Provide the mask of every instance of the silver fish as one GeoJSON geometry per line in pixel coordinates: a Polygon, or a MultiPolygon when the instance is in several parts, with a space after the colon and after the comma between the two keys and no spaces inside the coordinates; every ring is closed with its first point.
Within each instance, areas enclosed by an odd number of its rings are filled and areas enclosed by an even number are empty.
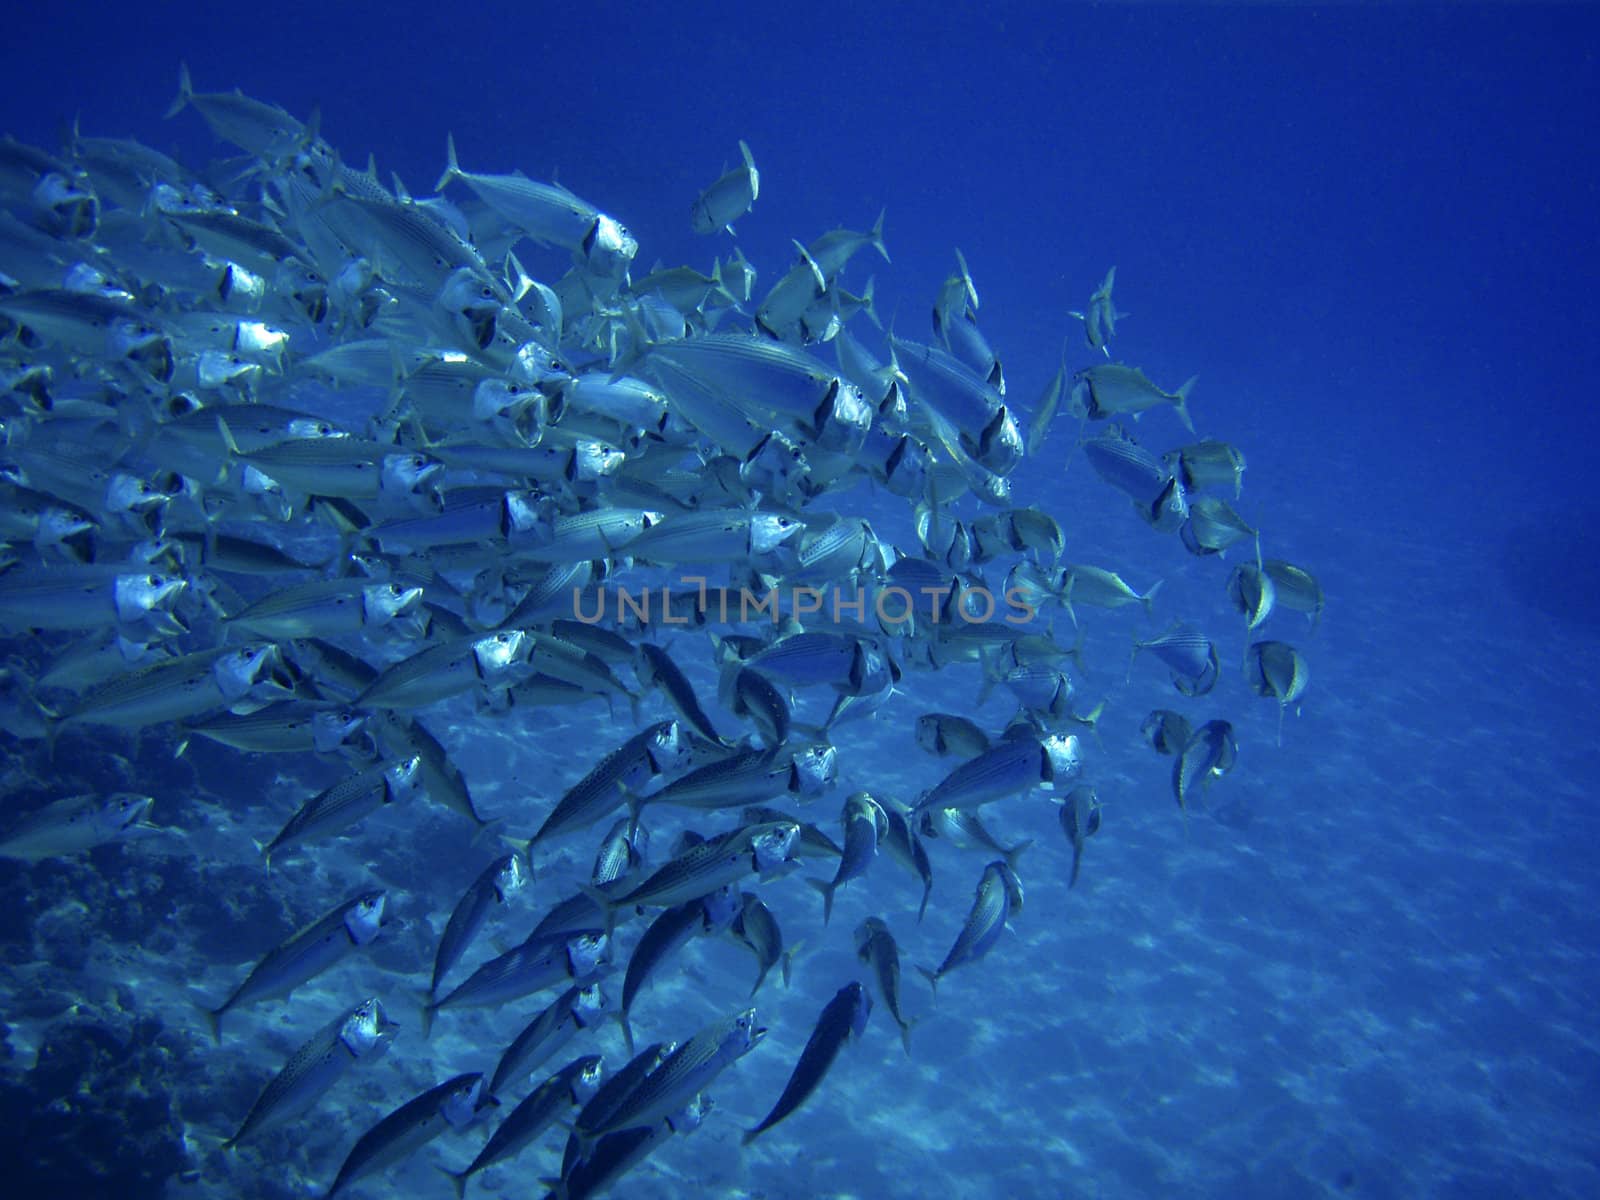
{"type": "Polygon", "coordinates": [[[1117,364],[1106,363],[1084,369],[1074,374],[1070,405],[1073,413],[1094,421],[1121,415],[1135,415],[1160,406],[1172,406],[1188,430],[1193,433],[1194,427],[1187,408],[1187,399],[1198,377],[1191,377],[1175,392],[1167,392],[1150,381],[1139,369],[1117,364]]]}
{"type": "Polygon", "coordinates": [[[668,907],[708,895],[729,884],[736,884],[751,873],[767,876],[784,871],[793,862],[792,851],[800,832],[798,824],[788,820],[745,827],[728,835],[692,846],[635,886],[619,893],[589,891],[611,921],[618,910],[635,906],[668,907]]]}
{"type": "Polygon", "coordinates": [[[106,795],[83,795],[59,799],[25,816],[0,837],[0,857],[29,862],[80,854],[97,847],[127,838],[146,826],[143,821],[154,801],[151,797],[119,792],[106,795]]]}
{"type": "Polygon", "coordinates": [[[755,955],[758,965],[758,974],[750,993],[752,999],[757,993],[773,965],[783,963],[782,972],[785,984],[789,983],[791,955],[785,952],[783,935],[775,917],[765,903],[755,894],[746,892],[741,894],[741,907],[728,931],[729,935],[755,955]]]}
{"type": "Polygon", "coordinates": [[[641,686],[659,688],[689,725],[707,739],[718,744],[725,744],[725,740],[717,732],[701,706],[688,679],[666,651],[652,643],[645,642],[639,646],[636,670],[641,686]]]}
{"type": "Polygon", "coordinates": [[[367,722],[366,714],[324,702],[282,701],[249,713],[240,714],[228,712],[180,723],[184,735],[197,736],[237,749],[257,753],[331,753],[348,747],[367,722]]]}
{"type": "Polygon", "coordinates": [[[335,636],[384,627],[416,609],[423,595],[423,588],[390,581],[340,579],[309,582],[270,594],[227,618],[228,625],[262,637],[276,639],[335,636]]]}
{"type": "Polygon", "coordinates": [[[1021,854],[1033,844],[1031,839],[1025,839],[1008,848],[1004,846],[985,828],[976,812],[957,808],[928,809],[921,813],[920,831],[924,836],[945,840],[962,849],[980,849],[993,854],[999,854],[1006,864],[1014,869],[1021,854]]]}
{"type": "Polygon", "coordinates": [[[1059,811],[1059,822],[1072,847],[1073,859],[1069,888],[1076,886],[1079,876],[1084,845],[1087,838],[1098,832],[1101,824],[1101,808],[1096,791],[1091,785],[1078,785],[1064,796],[1059,811]]]}
{"type": "Polygon", "coordinates": [[[740,1143],[747,1146],[764,1132],[790,1115],[815,1091],[832,1066],[844,1044],[863,1035],[872,1006],[870,995],[860,983],[852,981],[839,990],[823,1009],[783,1091],[771,1110],[758,1125],[746,1131],[740,1143]]]}
{"type": "Polygon", "coordinates": [[[513,1083],[516,1077],[535,1070],[571,1041],[579,1032],[595,1027],[605,1018],[608,1000],[598,982],[570,987],[538,1014],[523,1028],[502,1053],[490,1084],[491,1093],[498,1095],[513,1083]]]}
{"type": "Polygon", "coordinates": [[[635,1048],[630,1016],[641,990],[662,964],[697,935],[706,931],[706,911],[703,899],[693,899],[666,909],[658,915],[645,930],[630,956],[624,980],[619,1017],[626,1045],[631,1056],[635,1048]]]}
{"type": "Polygon", "coordinates": [[[447,141],[447,165],[435,188],[441,191],[451,181],[460,181],[470,188],[483,202],[533,240],[563,247],[582,257],[601,276],[619,278],[638,252],[638,243],[626,228],[613,218],[559,185],[538,183],[522,175],[491,175],[466,172],[459,166],[453,136],[447,141]]]}
{"type": "Polygon", "coordinates": [[[191,717],[239,702],[255,687],[259,677],[282,661],[275,645],[257,643],[217,647],[161,661],[135,671],[114,677],[87,691],[65,710],[53,715],[49,736],[53,740],[64,728],[85,723],[135,729],[191,717]]]}
{"type": "Polygon", "coordinates": [[[835,876],[831,881],[810,880],[823,897],[824,925],[830,921],[835,893],[844,883],[864,875],[876,857],[881,840],[888,836],[888,818],[879,802],[866,792],[858,792],[847,798],[841,818],[844,830],[843,851],[835,876]]]}
{"type": "Polygon", "coordinates": [[[382,1057],[399,1029],[376,999],[369,999],[322,1028],[298,1049],[260,1093],[237,1131],[221,1145],[228,1149],[299,1117],[316,1104],[353,1066],[382,1057]]]}
{"type": "Polygon", "coordinates": [[[977,725],[967,718],[947,713],[932,712],[919,715],[915,728],[915,738],[919,747],[931,754],[941,757],[951,755],[961,758],[972,758],[989,748],[990,740],[977,725]]]}
{"type": "Polygon", "coordinates": [[[1060,591],[1063,605],[1076,624],[1074,604],[1083,603],[1098,607],[1113,609],[1136,603],[1142,605],[1148,614],[1152,613],[1154,599],[1163,582],[1159,580],[1142,594],[1135,591],[1115,572],[1101,568],[1076,563],[1064,569],[1061,576],[1060,591]]]}
{"type": "Polygon", "coordinates": [[[459,1197],[464,1196],[466,1183],[477,1172],[516,1156],[569,1110],[584,1104],[595,1095],[603,1075],[603,1063],[600,1055],[587,1055],[572,1061],[546,1079],[502,1119],[481,1151],[465,1169],[459,1172],[446,1171],[459,1197]]]}
{"type": "Polygon", "coordinates": [[[1189,742],[1192,732],[1189,721],[1181,714],[1171,710],[1153,710],[1141,725],[1141,734],[1147,743],[1158,753],[1164,755],[1179,755],[1189,742]]]}
{"type": "Polygon", "coordinates": [[[440,983],[464,953],[491,913],[496,902],[503,905],[515,899],[527,886],[529,876],[520,856],[515,853],[501,856],[486,866],[454,907],[443,931],[436,951],[429,991],[430,997],[437,995],[440,983]]]}
{"type": "Polygon", "coordinates": [[[136,625],[169,609],[187,585],[185,580],[148,572],[120,572],[111,576],[89,567],[78,569],[38,572],[10,571],[0,577],[0,633],[12,634],[35,630],[70,630],[91,629],[110,624],[136,625]]]}
{"type": "Polygon", "coordinates": [[[1021,885],[1014,872],[1002,860],[988,864],[976,889],[973,905],[955,942],[937,969],[918,968],[935,989],[940,979],[958,966],[978,961],[990,951],[998,940],[1011,913],[1021,908],[1021,885]]]}
{"type": "Polygon", "coordinates": [[[933,885],[933,871],[927,852],[911,823],[912,811],[897,803],[885,803],[883,806],[888,824],[888,833],[883,843],[891,858],[919,879],[923,888],[918,913],[918,922],[924,918],[933,885]]]}
{"type": "Polygon", "coordinates": [[[499,1005],[548,988],[574,983],[582,985],[591,981],[609,961],[610,939],[608,933],[597,929],[547,935],[535,934],[522,944],[481,965],[470,977],[443,998],[423,1005],[423,1035],[428,1036],[437,1013],[442,1009],[499,1005]]]}
{"type": "Polygon", "coordinates": [[[852,257],[861,250],[869,247],[877,251],[886,264],[890,259],[883,237],[883,228],[886,210],[881,210],[870,231],[860,232],[839,228],[823,233],[805,248],[807,254],[830,283],[844,268],[852,257]]]}
{"type": "Polygon", "coordinates": [[[1169,668],[1174,686],[1186,696],[1200,696],[1210,692],[1219,678],[1219,664],[1215,645],[1195,627],[1180,622],[1158,637],[1145,640],[1135,639],[1129,663],[1129,676],[1140,652],[1148,650],[1169,668]]]}
{"type": "Polygon", "coordinates": [[[1247,681],[1257,695],[1275,699],[1279,705],[1278,742],[1281,746],[1284,711],[1304,695],[1309,682],[1309,667],[1303,655],[1294,647],[1280,641],[1267,640],[1252,643],[1247,652],[1245,670],[1247,681]]]}
{"type": "Polygon", "coordinates": [[[676,773],[687,761],[689,751],[676,720],[652,725],[600,760],[590,772],[565,792],[528,843],[530,850],[557,836],[588,827],[609,814],[630,795],[640,795],[662,775],[676,773]]]}
{"type": "Polygon", "coordinates": [[[911,1032],[915,1023],[903,1016],[899,950],[887,923],[881,918],[873,916],[863,921],[854,932],[858,959],[870,967],[880,995],[892,1018],[900,1029],[905,1054],[909,1057],[911,1032]]]}
{"type": "Polygon", "coordinates": [[[455,1077],[430,1089],[393,1111],[359,1138],[342,1165],[326,1196],[330,1200],[357,1180],[403,1161],[427,1143],[444,1132],[464,1129],[474,1122],[483,1108],[498,1103],[485,1091],[483,1076],[478,1072],[455,1077]]]}
{"type": "Polygon", "coordinates": [[[387,896],[383,890],[365,892],[342,903],[280,943],[259,960],[239,986],[218,1009],[201,1009],[213,1039],[220,1042],[222,1018],[230,1011],[268,999],[289,996],[293,990],[345,959],[350,953],[371,943],[381,931],[387,896]]]}
{"type": "Polygon", "coordinates": [[[1180,809],[1187,815],[1188,801],[1198,788],[1206,790],[1214,779],[1228,772],[1237,761],[1238,748],[1231,723],[1223,720],[1212,720],[1194,730],[1175,760],[1172,777],[1174,794],[1180,809]]]}
{"type": "Polygon", "coordinates": [[[733,233],[732,222],[750,211],[759,193],[759,175],[747,143],[740,139],[739,146],[743,164],[725,173],[703,191],[691,207],[691,226],[697,234],[710,234],[722,230],[733,233]]]}
{"type": "Polygon", "coordinates": [[[1040,738],[1026,736],[1007,739],[994,744],[989,749],[956,767],[944,780],[924,794],[916,807],[918,813],[949,808],[973,809],[995,800],[1043,785],[1054,787],[1068,782],[1075,777],[1081,765],[1081,751],[1077,736],[1069,734],[1053,734],[1040,738]]]}
{"type": "Polygon", "coordinates": [[[1274,584],[1278,603],[1288,609],[1308,613],[1314,632],[1327,599],[1320,584],[1307,570],[1282,560],[1270,559],[1260,564],[1262,570],[1274,584]]]}
{"type": "Polygon", "coordinates": [[[648,833],[632,815],[618,818],[603,840],[591,871],[590,880],[596,887],[604,887],[628,875],[642,864],[649,839],[648,833]]]}
{"type": "Polygon", "coordinates": [[[165,115],[170,119],[190,106],[200,114],[215,135],[240,147],[253,156],[264,159],[282,159],[305,147],[315,135],[312,130],[278,106],[253,99],[236,90],[224,93],[195,93],[187,66],[184,62],[180,67],[179,93],[165,115]]]}
{"type": "Polygon", "coordinates": [[[1204,440],[1172,451],[1163,456],[1163,463],[1182,483],[1187,490],[1196,491],[1209,487],[1232,485],[1236,499],[1242,490],[1242,476],[1246,466],[1243,454],[1231,444],[1213,440],[1204,440]]]}
{"type": "Polygon", "coordinates": [[[422,782],[420,758],[412,757],[381,762],[350,775],[308,800],[261,851],[269,867],[273,857],[307,842],[334,837],[386,805],[406,801],[418,791],[422,782]]]}
{"type": "Polygon", "coordinates": [[[1270,615],[1276,603],[1276,585],[1268,572],[1252,563],[1241,563],[1234,567],[1227,581],[1226,588],[1230,603],[1247,619],[1247,631],[1253,631],[1270,615]]]}
{"type": "Polygon", "coordinates": [[[760,1043],[768,1031],[757,1023],[755,1009],[750,1009],[710,1024],[669,1055],[622,1099],[616,1109],[600,1120],[581,1113],[576,1129],[581,1139],[591,1143],[606,1133],[650,1124],[671,1114],[708,1086],[726,1069],[760,1043]]]}

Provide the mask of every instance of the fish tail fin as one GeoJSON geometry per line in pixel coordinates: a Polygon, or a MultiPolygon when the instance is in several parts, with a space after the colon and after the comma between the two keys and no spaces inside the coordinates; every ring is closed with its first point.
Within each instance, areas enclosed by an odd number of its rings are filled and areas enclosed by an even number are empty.
{"type": "Polygon", "coordinates": [[[920,924],[924,918],[926,910],[931,894],[931,884],[926,886],[919,906],[918,917],[918,923],[920,924]]]}
{"type": "Polygon", "coordinates": [[[169,107],[164,116],[168,119],[175,117],[192,101],[194,94],[189,70],[186,62],[180,62],[179,87],[178,95],[169,107]]]}
{"type": "Polygon", "coordinates": [[[265,843],[256,839],[252,839],[252,843],[257,851],[262,857],[264,868],[270,875],[272,854],[273,851],[271,843],[265,843]]]}
{"type": "Polygon", "coordinates": [[[1023,853],[1034,844],[1034,839],[1029,838],[1021,841],[1008,849],[1002,847],[1002,855],[1008,867],[1015,869],[1017,862],[1023,853]]]}
{"type": "Polygon", "coordinates": [[[52,716],[40,706],[45,713],[44,724],[44,732],[46,756],[47,761],[54,763],[57,744],[63,722],[59,717],[52,716]]]}
{"type": "Polygon", "coordinates": [[[740,1143],[742,1147],[750,1145],[763,1131],[763,1127],[758,1127],[744,1131],[741,1137],[740,1143]]]}
{"type": "Polygon", "coordinates": [[[474,815],[477,823],[471,838],[469,845],[476,847],[480,841],[486,838],[496,836],[504,838],[504,835],[499,832],[504,824],[504,818],[483,819],[474,815]]]}
{"type": "Polygon", "coordinates": [[[225,450],[224,462],[218,473],[217,484],[225,482],[235,460],[240,457],[241,451],[224,417],[219,413],[216,419],[219,434],[224,444],[225,450]]]}
{"type": "Polygon", "coordinates": [[[1103,741],[1098,727],[1099,721],[1105,709],[1107,702],[1103,697],[1089,713],[1082,715],[1073,715],[1072,719],[1087,728],[1095,738],[1097,746],[1103,750],[1103,741]]]}
{"type": "Polygon", "coordinates": [[[1164,584],[1164,580],[1159,580],[1148,589],[1144,595],[1139,597],[1139,601],[1143,606],[1148,616],[1153,618],[1153,603],[1157,594],[1164,584]]]}
{"type": "Polygon", "coordinates": [[[862,310],[876,328],[881,331],[883,327],[882,323],[875,310],[874,302],[875,292],[875,276],[869,278],[861,296],[862,310]]]}
{"type": "Polygon", "coordinates": [[[1198,375],[1190,377],[1177,391],[1174,406],[1180,418],[1191,435],[1196,431],[1187,407],[1187,400],[1191,391],[1198,379],[1198,375]]]}
{"type": "Polygon", "coordinates": [[[937,987],[940,976],[938,971],[918,964],[916,968],[928,981],[930,988],[936,999],[937,993],[937,987]]]}
{"type": "Polygon", "coordinates": [[[883,227],[886,213],[886,209],[880,209],[880,212],[868,235],[870,245],[879,252],[886,263],[891,261],[883,236],[883,227]]]}
{"type": "Polygon", "coordinates": [[[1074,843],[1072,867],[1069,882],[1069,890],[1076,886],[1080,874],[1082,855],[1082,847],[1080,843],[1074,843]]]}
{"type": "Polygon", "coordinates": [[[456,1172],[439,1165],[438,1170],[449,1179],[458,1200],[463,1200],[467,1181],[471,1173],[467,1171],[456,1172]]]}
{"type": "Polygon", "coordinates": [[[431,1037],[431,1031],[440,1002],[435,1001],[430,993],[423,993],[424,998],[421,1008],[421,1034],[425,1040],[431,1037]]]}
{"type": "Polygon", "coordinates": [[[605,931],[609,939],[614,931],[616,920],[616,905],[609,895],[601,889],[591,884],[579,883],[578,888],[585,895],[600,909],[605,921],[605,931]]]}
{"type": "Polygon", "coordinates": [[[627,808],[629,822],[627,836],[631,845],[638,833],[642,817],[642,812],[651,797],[642,795],[630,787],[622,780],[617,780],[615,786],[620,793],[627,808]]]}
{"type": "Polygon", "coordinates": [[[213,1009],[201,1003],[195,1003],[196,1009],[206,1024],[207,1030],[215,1044],[220,1044],[222,1032],[221,1024],[223,1016],[226,1010],[226,1005],[213,1009]]]}
{"type": "Polygon", "coordinates": [[[635,1038],[627,1010],[621,1010],[615,1016],[623,1035],[626,1051],[631,1060],[636,1054],[635,1038]]]}
{"type": "Polygon", "coordinates": [[[911,1033],[917,1022],[914,1018],[899,1023],[903,1048],[907,1058],[911,1057],[911,1033]]]}
{"type": "Polygon", "coordinates": [[[801,939],[782,953],[780,960],[781,975],[785,988],[791,987],[794,962],[804,944],[804,939],[801,939]]]}
{"type": "Polygon", "coordinates": [[[696,310],[703,316],[705,307],[713,293],[731,304],[738,304],[727,288],[722,276],[721,257],[715,257],[713,261],[710,276],[712,286],[696,310]]]}
{"type": "Polygon", "coordinates": [[[453,181],[465,177],[460,168],[453,138],[453,132],[447,132],[447,164],[435,186],[435,192],[442,192],[447,185],[453,181]]]}
{"type": "Polygon", "coordinates": [[[837,885],[830,882],[814,879],[807,879],[807,883],[822,896],[825,928],[829,923],[837,885]]]}

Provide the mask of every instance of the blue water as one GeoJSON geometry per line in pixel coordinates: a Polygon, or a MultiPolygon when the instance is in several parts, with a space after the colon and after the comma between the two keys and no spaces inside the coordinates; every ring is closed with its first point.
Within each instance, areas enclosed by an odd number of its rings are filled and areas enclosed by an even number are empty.
{"type": "MultiPolygon", "coordinates": [[[[907,962],[938,962],[958,929],[983,859],[934,846],[935,902],[917,925],[918,885],[888,864],[842,891],[829,929],[798,880],[767,889],[798,956],[791,988],[770,980],[758,1001],[773,1034],[716,1086],[717,1111],[691,1140],[670,1144],[620,1188],[627,1197],[1587,1197],[1600,1195],[1600,1053],[1594,717],[1600,710],[1600,509],[1592,490],[1600,373],[1600,76],[1594,57],[1600,9],[1559,7],[806,6],[802,16],[761,18],[746,5],[651,11],[603,3],[533,12],[525,5],[240,7],[29,6],[0,45],[0,116],[21,140],[53,146],[61,123],[142,140],[193,163],[228,154],[191,113],[164,123],[181,59],[204,90],[236,86],[302,115],[319,106],[324,136],[424,194],[442,169],[447,132],[470,169],[554,177],[626,220],[641,243],[639,261],[706,265],[727,243],[689,232],[688,203],[747,140],[761,169],[761,196],[737,241],[770,285],[799,240],[886,214],[892,265],[876,263],[879,313],[916,338],[959,246],[981,291],[983,326],[1025,411],[1058,365],[1091,362],[1069,310],[1116,264],[1120,355],[1165,382],[1200,374],[1192,405],[1201,433],[1237,442],[1249,460],[1241,511],[1262,527],[1265,550],[1315,569],[1330,599],[1318,629],[1283,611],[1267,627],[1307,653],[1313,685],[1276,744],[1277,712],[1234,672],[1190,713],[1236,722],[1241,763],[1186,824],[1137,728],[1146,711],[1179,701],[1149,661],[1124,680],[1128,638],[1156,631],[1136,610],[1091,614],[1083,695],[1109,701],[1091,771],[1107,807],[1075,891],[1064,887],[1069,854],[1047,805],[991,808],[1002,841],[1026,836],[1027,907],[990,958],[943,981],[936,1003],[908,968],[907,1007],[919,1020],[909,1061],[882,1007],[809,1106],[747,1150],[738,1141],[775,1098],[822,1002],[861,969],[846,936],[870,912],[889,915],[907,962]]],[[[357,1133],[453,1071],[483,1069],[528,1013],[449,1013],[424,1043],[412,1004],[445,914],[483,859],[449,815],[381,814],[336,849],[263,873],[253,846],[335,768],[238,756],[153,735],[47,768],[28,743],[4,742],[7,793],[130,785],[158,796],[155,820],[183,832],[36,868],[5,863],[0,1143],[34,1195],[292,1196],[325,1187],[357,1133]],[[389,1056],[268,1152],[216,1150],[284,1055],[355,996],[378,993],[407,1027],[389,1056]],[[293,1000],[240,1013],[221,1048],[210,1044],[190,1002],[221,999],[263,950],[370,876],[403,893],[394,937],[293,1000]]],[[[1115,566],[1138,588],[1165,579],[1157,614],[1212,628],[1230,669],[1243,648],[1218,565],[1154,535],[1070,455],[1073,431],[1064,417],[1016,487],[1062,518],[1071,559],[1115,566]]],[[[462,706],[441,722],[486,814],[537,813],[626,734],[597,710],[537,712],[530,727],[484,722],[462,706]]],[[[912,799],[944,770],[912,747],[910,719],[929,706],[970,710],[976,671],[923,675],[885,719],[841,728],[838,798],[863,785],[912,799]]],[[[637,1011],[650,1037],[682,1037],[741,1001],[753,971],[742,951],[706,942],[637,1011]]],[[[360,1195],[449,1196],[431,1163],[464,1166],[482,1138],[440,1142],[360,1195]]],[[[560,1160],[553,1144],[473,1182],[477,1195],[532,1196],[560,1160]]],[[[847,502],[890,528],[901,518],[889,497],[853,492],[847,502]]],[[[1184,439],[1168,412],[1139,425],[1158,447],[1184,439]]],[[[563,893],[551,882],[503,933],[563,893]]],[[[978,716],[994,729],[1010,714],[997,697],[978,716]]]]}

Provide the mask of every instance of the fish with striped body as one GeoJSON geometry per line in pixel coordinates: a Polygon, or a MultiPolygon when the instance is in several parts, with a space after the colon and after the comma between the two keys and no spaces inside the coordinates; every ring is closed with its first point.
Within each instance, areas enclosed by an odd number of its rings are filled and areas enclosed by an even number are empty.
{"type": "Polygon", "coordinates": [[[1010,916],[1022,908],[1022,890],[1020,881],[1013,870],[1003,861],[995,861],[986,867],[977,886],[972,907],[954,944],[937,968],[917,967],[935,991],[940,980],[956,967],[980,961],[998,941],[1010,916]]]}
{"type": "Polygon", "coordinates": [[[221,1145],[227,1150],[307,1113],[354,1065],[375,1060],[384,1054],[400,1027],[389,1018],[377,999],[369,999],[329,1023],[299,1047],[257,1097],[237,1131],[221,1145]]]}
{"type": "Polygon", "coordinates": [[[387,896],[383,890],[373,890],[347,900],[284,940],[260,959],[246,977],[222,1005],[214,1009],[201,1008],[213,1040],[220,1043],[222,1020],[229,1011],[269,999],[286,998],[297,988],[339,963],[356,950],[371,944],[382,929],[387,896]]]}
{"type": "Polygon", "coordinates": [[[465,1129],[475,1121],[483,1109],[498,1103],[485,1089],[481,1073],[470,1073],[457,1076],[433,1087],[394,1110],[361,1136],[348,1154],[324,1200],[331,1200],[359,1179],[384,1170],[406,1159],[430,1141],[448,1131],[465,1129]]]}
{"type": "Polygon", "coordinates": [[[839,990],[823,1009],[783,1091],[771,1110],[759,1124],[743,1133],[741,1144],[748,1145],[763,1133],[793,1113],[820,1085],[845,1043],[863,1036],[872,1005],[870,994],[859,982],[852,981],[839,990]]]}

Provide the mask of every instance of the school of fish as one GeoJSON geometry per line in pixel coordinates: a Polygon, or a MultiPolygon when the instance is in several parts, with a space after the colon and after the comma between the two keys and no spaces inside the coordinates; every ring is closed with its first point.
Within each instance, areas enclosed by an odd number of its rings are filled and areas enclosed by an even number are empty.
{"type": "MultiPolygon", "coordinates": [[[[452,909],[427,915],[433,960],[389,996],[355,996],[331,1023],[301,1021],[305,1041],[214,1134],[222,1149],[283,1173],[272,1140],[312,1120],[349,1073],[375,1078],[389,1049],[486,1007],[526,1015],[523,1032],[349,1138],[344,1161],[313,1164],[326,1197],[357,1189],[439,1137],[492,1125],[474,1159],[448,1179],[460,1195],[489,1167],[513,1170],[517,1194],[593,1197],[710,1118],[717,1078],[753,1051],[794,1062],[788,1083],[742,1137],[766,1137],[824,1086],[879,1001],[910,1056],[915,1042],[895,931],[929,915],[932,840],[974,852],[949,900],[949,953],[918,969],[932,987],[991,953],[1023,909],[1022,842],[1006,846],[982,820],[987,806],[1053,804],[1078,882],[1087,841],[1101,829],[1093,734],[1104,713],[1080,700],[1083,610],[1157,605],[1112,568],[1068,559],[1069,529],[1041,506],[1013,506],[1009,478],[1067,416],[1091,470],[1180,555],[1236,555],[1215,581],[1245,624],[1244,681],[1282,713],[1301,704],[1309,679],[1303,651],[1259,632],[1277,608],[1320,618],[1325,596],[1309,570],[1262,554],[1260,532],[1236,511],[1246,461],[1234,445],[1196,438],[1191,379],[1171,389],[1110,357],[1119,319],[1111,269],[1079,317],[1091,365],[1061,369],[1024,414],[978,321],[979,293],[964,257],[934,297],[929,334],[878,333],[872,281],[852,294],[844,276],[859,258],[889,263],[883,224],[820,233],[764,291],[742,250],[697,268],[637,269],[638,243],[621,220],[557,184],[463,167],[451,140],[435,196],[415,197],[344,161],[311,121],[237,92],[196,92],[185,68],[172,115],[194,113],[241,155],[196,171],[136,141],[71,134],[59,152],[0,142],[0,634],[8,639],[5,727],[47,781],[80,740],[164,738],[175,755],[201,739],[235,752],[243,773],[305,767],[327,782],[282,814],[240,809],[231,820],[259,845],[262,877],[325,853],[375,815],[446,811],[472,833],[481,868],[452,909]],[[805,1029],[768,1028],[751,1006],[699,1028],[675,1028],[652,1008],[648,1044],[636,1037],[640,1000],[694,938],[727,938],[756,957],[755,998],[775,966],[787,981],[798,923],[812,942],[840,939],[861,965],[805,1029]],[[524,781],[519,802],[480,812],[473,729],[540,743],[546,713],[592,703],[596,738],[547,750],[583,768],[575,782],[524,781]],[[831,735],[858,720],[904,729],[950,769],[919,797],[837,787],[875,767],[844,759],[831,735]],[[852,932],[830,925],[837,896],[891,870],[911,873],[921,905],[888,898],[852,932]],[[895,545],[849,508],[857,488],[902,508],[912,536],[895,545]],[[986,730],[968,716],[993,693],[1016,698],[1010,725],[986,730]],[[937,672],[946,704],[916,707],[937,672]]],[[[299,896],[304,923],[198,1011],[194,1024],[222,1045],[240,1009],[279,1001],[379,942],[405,896],[371,878],[348,877],[339,891],[299,896]]],[[[59,796],[33,811],[0,813],[0,856],[35,864],[126,839],[133,855],[170,798],[124,792],[59,796]]],[[[1240,756],[1231,722],[1172,708],[1135,716],[1150,748],[1172,758],[1171,794],[1186,815],[1240,756]]],[[[1154,658],[1186,702],[1205,697],[1229,667],[1197,622],[1177,618],[1131,646],[1128,672],[1154,658]]],[[[726,238],[761,194],[754,154],[742,141],[738,159],[686,205],[694,232],[726,238]]]]}

